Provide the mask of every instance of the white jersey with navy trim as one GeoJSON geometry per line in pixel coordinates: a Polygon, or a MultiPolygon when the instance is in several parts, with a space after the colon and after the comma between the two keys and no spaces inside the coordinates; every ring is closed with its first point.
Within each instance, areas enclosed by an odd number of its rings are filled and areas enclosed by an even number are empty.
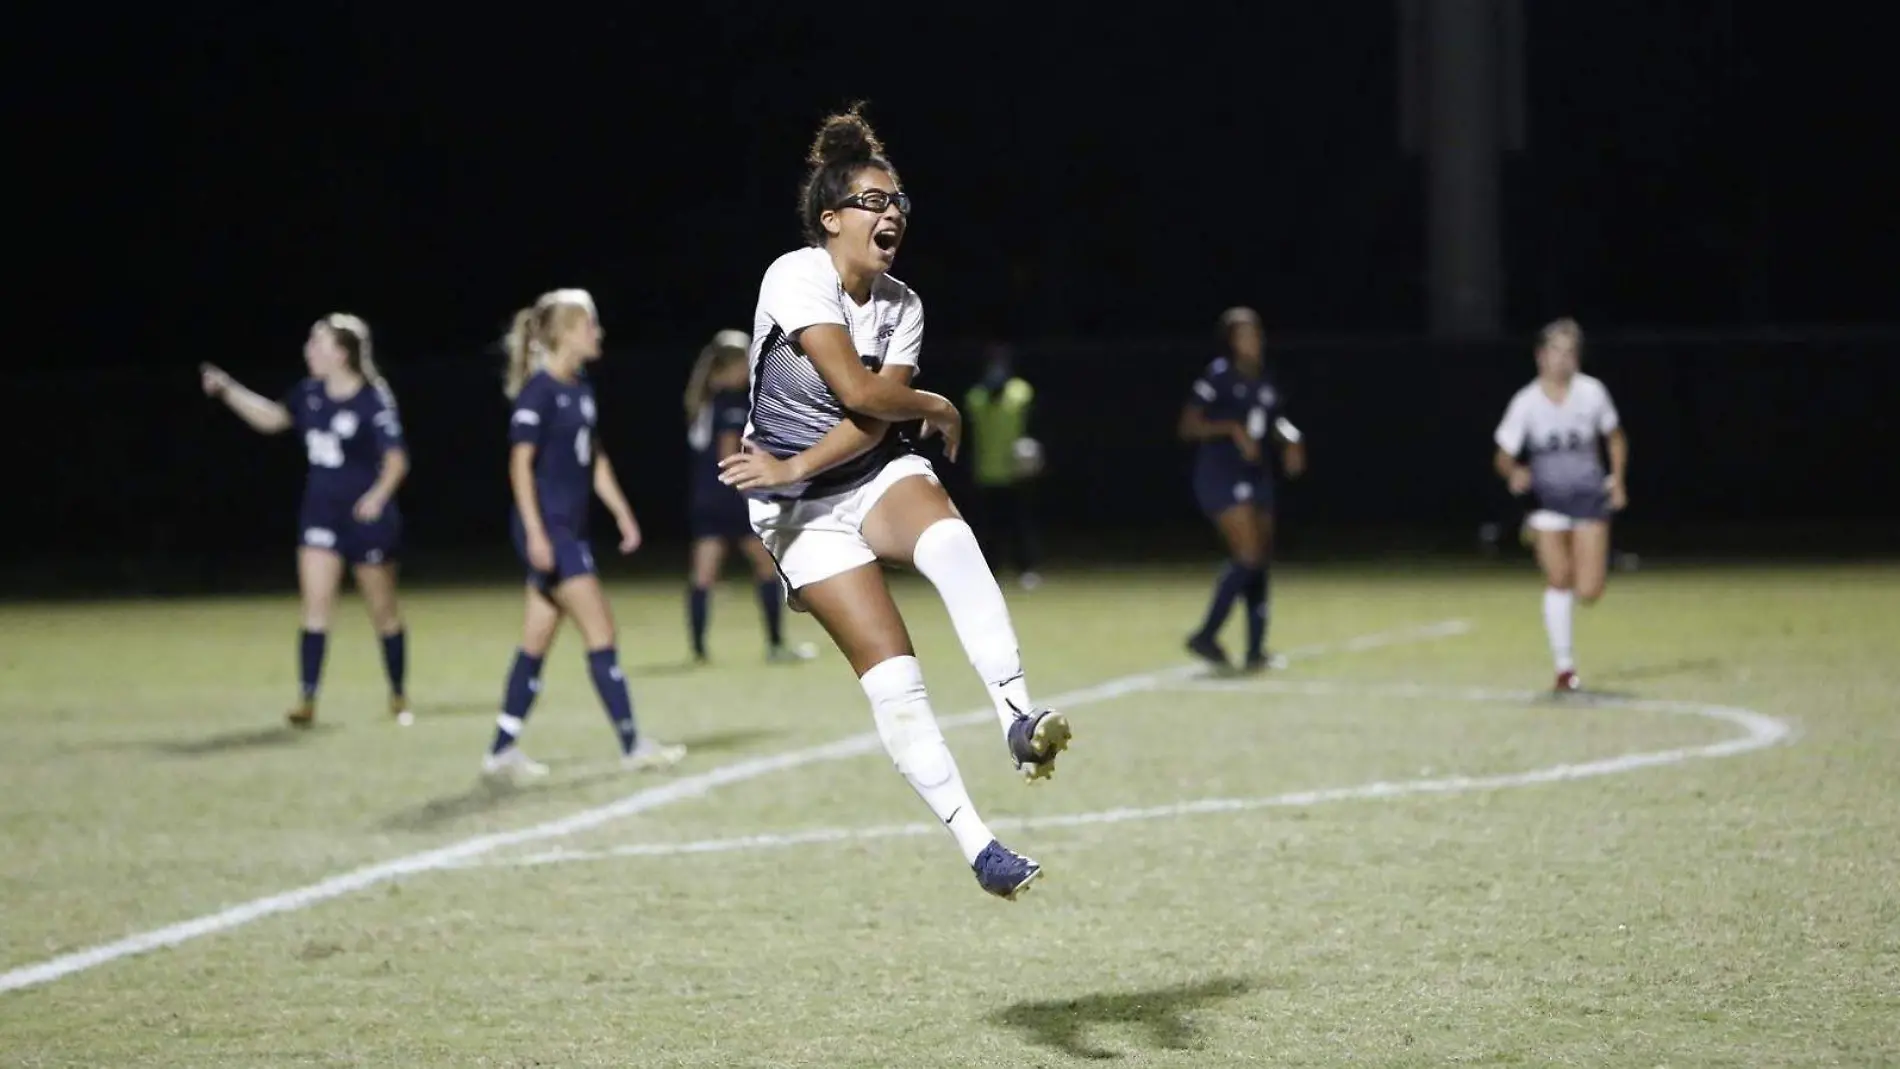
{"type": "Polygon", "coordinates": [[[1620,426],[1619,415],[1603,382],[1580,372],[1573,376],[1562,403],[1553,401],[1536,380],[1516,393],[1493,436],[1498,449],[1514,457],[1528,452],[1533,492],[1543,507],[1572,517],[1600,517],[1604,511],[1605,474],[1599,441],[1620,426]]]}
{"type": "MultiPolygon", "coordinates": [[[[814,325],[835,324],[846,328],[864,365],[875,373],[886,365],[917,366],[922,337],[923,302],[909,286],[887,275],[877,278],[868,301],[860,306],[847,295],[829,255],[821,248],[809,247],[782,255],[769,267],[762,280],[752,334],[750,414],[745,437],[775,457],[789,457],[809,448],[846,418],[843,407],[798,343],[799,332],[814,325]]],[[[896,434],[889,434],[878,448],[816,476],[808,482],[755,494],[764,499],[796,499],[840,493],[868,481],[902,447],[896,434]]]]}

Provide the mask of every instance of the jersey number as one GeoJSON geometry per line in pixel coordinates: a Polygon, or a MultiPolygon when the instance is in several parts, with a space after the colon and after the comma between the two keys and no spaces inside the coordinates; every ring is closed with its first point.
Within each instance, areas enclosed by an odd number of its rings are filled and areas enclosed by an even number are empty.
{"type": "Polygon", "coordinates": [[[1246,429],[1248,436],[1256,441],[1263,441],[1267,433],[1267,412],[1264,407],[1256,406],[1249,410],[1246,422],[1246,429]]]}
{"type": "Polygon", "coordinates": [[[306,432],[306,445],[309,464],[316,467],[332,469],[343,467],[344,457],[340,438],[336,434],[323,431],[311,430],[306,432]]]}
{"type": "Polygon", "coordinates": [[[1581,433],[1575,430],[1570,430],[1567,435],[1560,432],[1554,432],[1548,437],[1545,450],[1551,452],[1566,451],[1579,451],[1586,448],[1584,437],[1581,433]]]}
{"type": "Polygon", "coordinates": [[[577,433],[575,441],[575,450],[578,462],[583,466],[589,465],[591,461],[591,434],[589,428],[583,427],[577,433]]]}

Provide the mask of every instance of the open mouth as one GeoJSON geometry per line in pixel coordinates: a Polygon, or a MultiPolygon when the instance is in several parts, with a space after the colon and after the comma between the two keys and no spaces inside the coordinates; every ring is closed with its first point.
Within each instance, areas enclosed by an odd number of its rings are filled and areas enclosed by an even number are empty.
{"type": "Polygon", "coordinates": [[[874,244],[882,251],[895,251],[901,239],[900,231],[894,227],[875,232],[873,238],[874,244]]]}

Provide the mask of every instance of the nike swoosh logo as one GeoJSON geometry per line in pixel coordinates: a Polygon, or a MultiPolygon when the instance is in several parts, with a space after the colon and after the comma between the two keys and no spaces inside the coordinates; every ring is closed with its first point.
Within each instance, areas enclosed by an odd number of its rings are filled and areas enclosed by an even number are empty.
{"type": "Polygon", "coordinates": [[[955,818],[962,811],[960,806],[942,821],[947,826],[949,826],[955,818]]]}
{"type": "Polygon", "coordinates": [[[1023,679],[1026,675],[1026,671],[1019,671],[1017,674],[1009,678],[991,685],[1000,687],[1005,686],[1023,679]]]}

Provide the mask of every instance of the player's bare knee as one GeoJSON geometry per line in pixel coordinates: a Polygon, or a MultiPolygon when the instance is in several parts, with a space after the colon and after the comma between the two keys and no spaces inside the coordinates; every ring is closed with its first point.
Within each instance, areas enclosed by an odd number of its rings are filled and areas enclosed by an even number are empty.
{"type": "Polygon", "coordinates": [[[1575,591],[1578,600],[1585,605],[1592,605],[1601,598],[1605,592],[1605,583],[1602,579],[1578,584],[1575,591]]]}

